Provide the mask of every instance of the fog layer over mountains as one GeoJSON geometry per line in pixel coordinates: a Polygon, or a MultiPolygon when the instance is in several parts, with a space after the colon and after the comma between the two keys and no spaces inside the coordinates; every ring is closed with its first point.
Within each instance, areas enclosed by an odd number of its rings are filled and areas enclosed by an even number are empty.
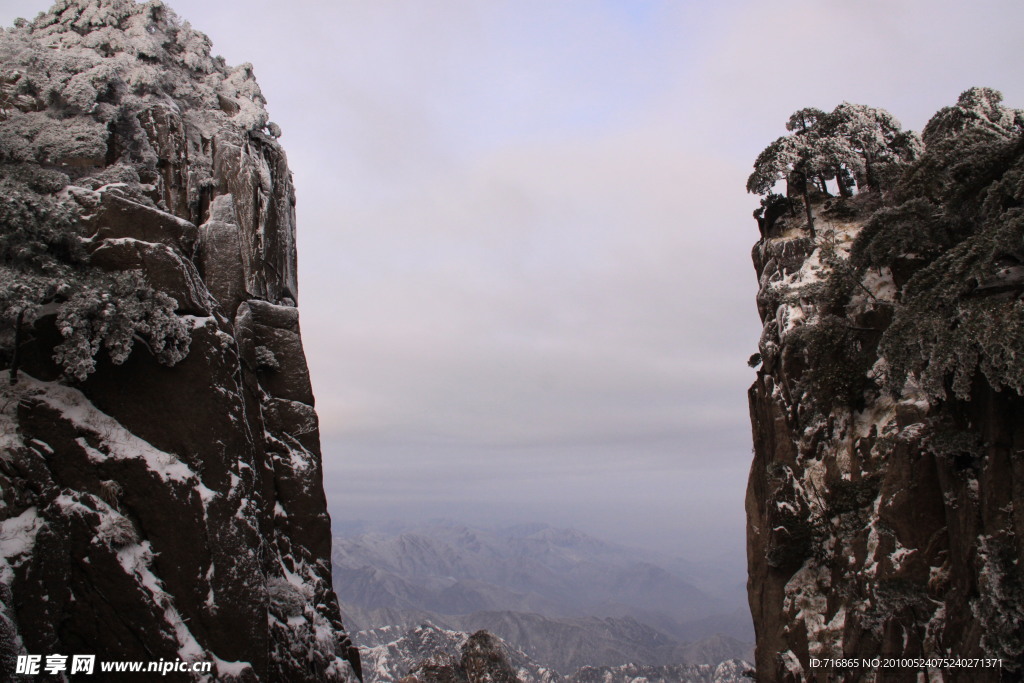
{"type": "Polygon", "coordinates": [[[416,524],[386,523],[335,524],[333,571],[345,617],[360,647],[375,647],[391,642],[411,627],[427,622],[465,632],[488,629],[541,664],[566,674],[586,665],[717,663],[729,658],[746,656],[753,633],[745,596],[742,566],[705,565],[606,543],[579,532],[539,524],[481,529],[441,520],[416,524]]]}

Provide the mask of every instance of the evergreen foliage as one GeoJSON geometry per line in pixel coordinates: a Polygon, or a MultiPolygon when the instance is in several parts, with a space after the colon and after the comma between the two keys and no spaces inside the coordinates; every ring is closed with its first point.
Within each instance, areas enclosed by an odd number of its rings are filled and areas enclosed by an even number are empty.
{"type": "MultiPolygon", "coordinates": [[[[1011,389],[1024,396],[1024,303],[1015,296],[984,296],[977,291],[988,275],[998,270],[1000,262],[1018,264],[1017,255],[1024,256],[1024,214],[1018,209],[998,220],[985,223],[978,233],[948,251],[917,273],[906,286],[903,301],[882,340],[881,349],[889,365],[888,388],[897,394],[908,377],[913,376],[926,393],[937,398],[946,398],[949,389],[958,398],[969,399],[974,374],[979,370],[993,387],[1011,389]]],[[[1024,282],[1014,282],[1013,287],[1024,286],[1024,282]]]]}
{"type": "Polygon", "coordinates": [[[54,359],[69,377],[84,380],[95,368],[95,357],[101,347],[107,350],[112,361],[119,364],[127,358],[137,340],[144,342],[161,362],[172,365],[186,356],[190,337],[188,325],[174,313],[177,303],[165,294],[153,290],[138,272],[108,273],[90,266],[79,232],[78,214],[75,202],[63,201],[53,192],[65,185],[68,176],[30,164],[7,164],[0,182],[0,311],[0,348],[8,357],[13,379],[17,371],[17,352],[24,330],[43,314],[56,313],[57,326],[64,340],[55,350],[54,359]]]}
{"type": "Polygon", "coordinates": [[[758,222],[760,232],[763,238],[769,233],[777,219],[786,213],[794,214],[795,212],[792,201],[787,197],[769,191],[760,201],[760,207],[753,212],[753,216],[758,222]]]}
{"type": "MultiPolygon", "coordinates": [[[[794,344],[808,363],[800,382],[817,414],[827,414],[835,405],[860,406],[865,393],[883,389],[900,396],[908,380],[933,399],[970,399],[973,383],[981,377],[993,387],[1024,395],[1024,219],[1024,113],[1001,106],[1002,94],[989,88],[973,88],[961,94],[956,105],[940,110],[926,126],[923,147],[917,135],[900,130],[898,122],[883,110],[844,103],[828,114],[810,108],[796,112],[786,126],[794,134],[776,140],[759,156],[747,190],[767,193],[771,182],[802,171],[820,179],[843,168],[856,178],[857,188],[880,195],[883,203],[868,216],[846,259],[827,259],[828,244],[820,246],[823,261],[829,261],[830,278],[803,288],[800,295],[814,300],[818,312],[813,323],[794,330],[794,344]],[[870,301],[869,308],[886,310],[876,329],[858,329],[845,310],[856,294],[870,293],[865,283],[868,272],[883,273],[887,269],[898,276],[896,302],[870,301]]],[[[761,214],[775,201],[770,194],[761,214]]]]}
{"type": "Polygon", "coordinates": [[[874,384],[868,373],[875,360],[875,348],[864,339],[860,331],[853,328],[846,318],[833,315],[822,315],[816,324],[801,326],[792,332],[794,348],[802,351],[807,359],[807,366],[801,378],[801,386],[810,398],[810,405],[823,414],[828,414],[834,406],[842,405],[860,408],[864,401],[864,391],[874,384]]]}
{"type": "Polygon", "coordinates": [[[922,150],[922,143],[915,133],[902,130],[899,121],[888,112],[882,109],[843,102],[823,122],[820,137],[829,144],[823,146],[825,150],[824,163],[835,170],[846,168],[857,176],[857,186],[863,188],[883,189],[891,186],[907,163],[914,160],[922,150]]]}
{"type": "Polygon", "coordinates": [[[852,194],[853,188],[881,190],[890,188],[905,166],[918,157],[923,146],[915,133],[903,131],[898,121],[885,110],[843,102],[830,113],[814,108],[804,108],[792,114],[786,125],[791,134],[777,139],[761,152],[747,181],[747,192],[764,195],[771,193],[778,181],[786,180],[791,189],[796,188],[803,197],[808,229],[814,236],[814,223],[811,207],[811,192],[827,192],[827,181],[836,181],[840,195],[846,197],[852,194]]]}
{"type": "Polygon", "coordinates": [[[938,206],[925,197],[915,197],[899,205],[883,207],[871,215],[862,229],[851,253],[851,263],[860,268],[892,267],[897,260],[918,260],[923,262],[933,259],[957,241],[957,228],[938,206]]]}
{"type": "Polygon", "coordinates": [[[151,289],[139,272],[120,272],[83,285],[59,310],[56,324],[65,340],[56,348],[54,358],[69,376],[82,381],[96,368],[95,358],[101,346],[106,349],[112,362],[120,365],[128,358],[136,340],[143,342],[161,363],[172,366],[186,357],[190,339],[188,326],[174,313],[176,302],[166,294],[151,289]]]}
{"type": "Polygon", "coordinates": [[[1003,96],[999,91],[985,87],[975,87],[961,93],[956,104],[950,107],[945,107],[935,114],[925,127],[922,137],[925,144],[930,148],[943,139],[959,137],[968,132],[981,133],[996,137],[1011,138],[1019,134],[1024,127],[1024,112],[1001,107],[1003,96]]]}
{"type": "Polygon", "coordinates": [[[888,364],[886,386],[897,394],[910,376],[929,396],[969,398],[975,375],[980,372],[992,386],[1024,393],[1024,303],[1018,297],[1024,289],[1024,278],[1016,274],[1024,262],[1024,133],[1021,113],[1001,108],[999,92],[976,87],[962,94],[956,107],[944,108],[927,124],[925,137],[930,143],[921,159],[906,171],[894,196],[895,203],[875,212],[853,246],[852,262],[861,269],[886,267],[898,262],[913,265],[893,320],[879,347],[888,364]]]}

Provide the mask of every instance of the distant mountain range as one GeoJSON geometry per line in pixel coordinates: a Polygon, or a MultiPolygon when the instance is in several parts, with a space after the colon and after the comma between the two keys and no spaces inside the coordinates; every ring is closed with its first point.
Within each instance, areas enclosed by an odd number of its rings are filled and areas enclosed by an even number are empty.
{"type": "Polygon", "coordinates": [[[359,523],[335,526],[333,581],[343,606],[346,624],[360,648],[386,648],[424,624],[462,634],[486,629],[538,664],[568,676],[582,667],[713,665],[733,658],[750,659],[753,634],[742,581],[744,567],[709,570],[695,563],[606,543],[577,531],[532,524],[486,530],[450,522],[433,522],[416,525],[359,523]]]}

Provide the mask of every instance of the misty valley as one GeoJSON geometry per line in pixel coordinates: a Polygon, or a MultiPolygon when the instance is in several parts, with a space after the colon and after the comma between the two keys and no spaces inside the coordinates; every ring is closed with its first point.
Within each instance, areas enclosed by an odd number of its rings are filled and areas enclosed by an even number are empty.
{"type": "Polygon", "coordinates": [[[440,3],[436,4],[184,1],[181,17],[162,0],[11,0],[0,36],[0,680],[402,683],[644,683],[1020,681],[1024,671],[1024,111],[1008,105],[1019,97],[1020,41],[991,39],[1017,24],[967,7],[926,7],[935,25],[914,34],[900,5],[880,10],[780,3],[440,3]],[[853,71],[897,77],[890,62],[952,40],[974,46],[955,58],[974,79],[932,104],[962,72],[914,61],[915,88],[866,88],[853,71]],[[799,47],[785,79],[755,71],[767,41],[782,52],[799,47]],[[188,20],[193,13],[233,49],[252,50],[254,61],[232,66],[188,20]],[[866,45],[854,66],[830,41],[839,20],[866,45]],[[909,112],[924,124],[917,133],[881,107],[844,101],[845,93],[909,112]],[[767,89],[754,96],[731,82],[750,77],[767,89]],[[798,77],[797,68],[828,68],[829,78],[798,77]],[[788,19],[766,31],[766,7],[788,19]]]}

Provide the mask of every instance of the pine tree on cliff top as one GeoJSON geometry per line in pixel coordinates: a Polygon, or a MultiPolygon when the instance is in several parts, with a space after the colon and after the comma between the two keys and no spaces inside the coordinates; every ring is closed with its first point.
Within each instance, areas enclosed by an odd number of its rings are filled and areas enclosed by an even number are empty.
{"type": "Polygon", "coordinates": [[[859,191],[884,189],[898,174],[899,170],[918,156],[922,146],[916,134],[902,130],[898,121],[885,110],[843,102],[829,114],[814,108],[800,109],[791,116],[785,127],[792,133],[777,139],[761,152],[754,164],[754,171],[747,180],[747,192],[767,196],[779,181],[785,180],[791,189],[797,187],[803,201],[809,233],[815,237],[811,198],[812,191],[827,192],[827,181],[836,180],[841,196],[849,196],[854,185],[859,191]]]}

